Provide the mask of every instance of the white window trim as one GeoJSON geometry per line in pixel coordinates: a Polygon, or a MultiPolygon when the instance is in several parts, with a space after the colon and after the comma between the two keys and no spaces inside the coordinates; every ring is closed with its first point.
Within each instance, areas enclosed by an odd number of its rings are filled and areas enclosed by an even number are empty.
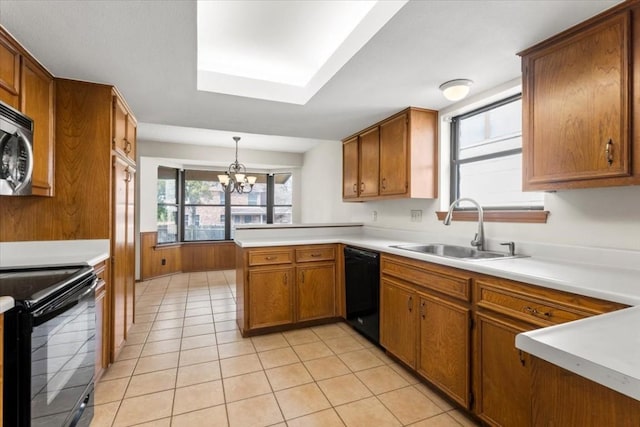
{"type": "Polygon", "coordinates": [[[451,130],[450,122],[451,118],[474,110],[516,94],[521,93],[522,89],[522,82],[521,78],[516,78],[492,89],[486,91],[463,100],[439,111],[439,149],[439,196],[438,205],[440,211],[446,211],[449,207],[450,182],[451,130]]]}

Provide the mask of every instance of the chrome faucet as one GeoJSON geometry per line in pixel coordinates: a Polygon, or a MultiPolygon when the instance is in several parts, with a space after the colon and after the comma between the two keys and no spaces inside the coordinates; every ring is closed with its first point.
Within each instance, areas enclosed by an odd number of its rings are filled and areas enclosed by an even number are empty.
{"type": "Polygon", "coordinates": [[[453,212],[455,206],[459,204],[459,202],[466,201],[473,203],[476,207],[478,212],[478,229],[476,234],[474,238],[470,244],[474,247],[481,251],[485,250],[484,249],[484,240],[483,217],[483,210],[481,206],[478,202],[473,199],[469,198],[459,198],[452,203],[449,208],[446,216],[443,222],[443,224],[447,226],[450,225],[453,212]]]}

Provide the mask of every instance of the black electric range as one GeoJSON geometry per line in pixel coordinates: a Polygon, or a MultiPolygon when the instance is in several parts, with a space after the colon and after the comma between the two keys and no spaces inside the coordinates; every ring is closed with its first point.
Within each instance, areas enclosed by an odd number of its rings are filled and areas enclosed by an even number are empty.
{"type": "Polygon", "coordinates": [[[0,295],[14,297],[15,307],[5,313],[4,338],[3,421],[6,426],[26,427],[31,426],[63,427],[74,426],[89,426],[92,416],[92,401],[95,366],[95,289],[97,280],[92,267],[83,265],[12,268],[0,268],[0,295]]]}

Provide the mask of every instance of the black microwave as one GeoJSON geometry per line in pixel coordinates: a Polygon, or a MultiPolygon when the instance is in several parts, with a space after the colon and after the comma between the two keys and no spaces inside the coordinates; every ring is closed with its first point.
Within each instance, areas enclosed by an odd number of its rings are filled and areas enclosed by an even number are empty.
{"type": "Polygon", "coordinates": [[[33,120],[16,110],[0,101],[0,195],[11,196],[32,195],[32,176],[34,159],[33,152],[33,131],[34,125],[33,120]]]}

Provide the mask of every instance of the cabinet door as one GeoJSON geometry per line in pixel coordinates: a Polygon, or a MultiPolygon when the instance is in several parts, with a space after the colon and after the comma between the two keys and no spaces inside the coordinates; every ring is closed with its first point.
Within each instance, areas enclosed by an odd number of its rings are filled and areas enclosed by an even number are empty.
{"type": "Polygon", "coordinates": [[[104,333],[104,324],[105,314],[107,310],[105,304],[106,291],[104,281],[100,279],[95,296],[96,333],[95,338],[95,353],[96,359],[95,374],[97,378],[102,371],[108,364],[108,355],[105,361],[103,350],[106,343],[105,338],[107,337],[104,333]]]}
{"type": "Polygon", "coordinates": [[[524,124],[523,131],[523,163],[525,175],[525,190],[563,188],[562,184],[552,187],[536,187],[537,184],[626,176],[630,175],[629,118],[629,97],[631,93],[629,78],[629,12],[613,17],[563,42],[554,44],[525,58],[523,65],[525,87],[523,109],[524,124]]]}
{"type": "Polygon", "coordinates": [[[420,333],[418,349],[419,353],[417,371],[427,379],[436,385],[464,407],[469,408],[470,384],[470,309],[430,295],[420,295],[420,316],[419,329],[420,333]]]}
{"type": "Polygon", "coordinates": [[[289,324],[294,322],[293,309],[293,267],[281,267],[283,268],[255,269],[249,271],[248,296],[250,296],[249,307],[249,329],[289,324]]]}
{"type": "Polygon", "coordinates": [[[125,147],[124,147],[126,155],[132,162],[136,163],[136,146],[137,128],[137,124],[131,114],[127,114],[126,127],[125,147]]]}
{"type": "Polygon", "coordinates": [[[125,169],[125,176],[127,189],[126,222],[126,256],[125,260],[126,264],[125,291],[125,337],[128,337],[128,332],[134,321],[134,311],[135,303],[134,299],[135,291],[135,229],[134,225],[135,221],[135,170],[129,166],[125,169]]]}
{"type": "Polygon", "coordinates": [[[410,166],[407,161],[408,157],[408,132],[407,130],[408,118],[407,114],[404,114],[380,124],[380,195],[405,194],[408,190],[408,169],[410,166]]]}
{"type": "Polygon", "coordinates": [[[32,190],[34,195],[53,196],[54,168],[54,79],[36,64],[24,56],[22,62],[22,74],[20,97],[21,111],[34,120],[33,145],[34,162],[32,190]]]}
{"type": "Polygon", "coordinates": [[[479,417],[491,425],[502,426],[531,426],[531,401],[530,397],[531,377],[529,365],[529,356],[515,347],[515,335],[532,328],[526,328],[521,325],[478,313],[477,318],[477,354],[475,395],[477,400],[476,413],[479,417]]]}
{"type": "Polygon", "coordinates": [[[113,178],[112,189],[113,205],[112,249],[112,263],[111,278],[112,282],[111,291],[112,322],[111,335],[111,360],[115,360],[126,337],[126,295],[129,266],[127,259],[127,207],[128,203],[127,194],[129,176],[128,165],[115,155],[113,161],[113,178]]]}
{"type": "Polygon", "coordinates": [[[380,344],[388,351],[410,366],[415,368],[416,362],[416,315],[418,307],[417,297],[414,291],[383,277],[381,281],[380,326],[380,344]]]}
{"type": "Polygon", "coordinates": [[[359,196],[378,196],[380,156],[379,145],[379,131],[377,127],[364,133],[359,136],[359,157],[360,173],[359,196]]]}
{"type": "Polygon", "coordinates": [[[111,354],[110,350],[111,346],[110,333],[111,329],[110,318],[111,320],[110,311],[111,306],[110,299],[110,279],[108,261],[104,261],[104,267],[96,266],[96,273],[98,277],[98,284],[96,288],[96,374],[109,366],[111,354]]]}
{"type": "Polygon", "coordinates": [[[120,153],[121,155],[126,156],[127,148],[127,111],[124,105],[118,96],[114,95],[113,98],[113,105],[112,118],[113,122],[112,137],[112,149],[120,153]]]}
{"type": "Polygon", "coordinates": [[[355,137],[343,143],[343,199],[358,198],[358,137],[355,137]]]}
{"type": "Polygon", "coordinates": [[[306,265],[297,267],[297,321],[302,321],[315,319],[328,318],[335,316],[335,282],[336,272],[334,263],[310,263],[306,265]]]}
{"type": "Polygon", "coordinates": [[[4,102],[16,109],[19,109],[19,98],[20,62],[20,54],[8,38],[6,38],[0,28],[0,101],[4,102]]]}

